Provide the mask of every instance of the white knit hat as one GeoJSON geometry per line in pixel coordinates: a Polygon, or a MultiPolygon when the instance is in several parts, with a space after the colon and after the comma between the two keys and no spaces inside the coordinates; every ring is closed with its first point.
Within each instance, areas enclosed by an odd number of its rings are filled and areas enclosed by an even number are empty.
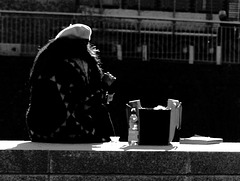
{"type": "Polygon", "coordinates": [[[90,27],[86,25],[82,24],[75,24],[71,25],[59,32],[55,38],[56,39],[62,37],[74,38],[78,38],[90,40],[91,38],[92,31],[90,27]]]}

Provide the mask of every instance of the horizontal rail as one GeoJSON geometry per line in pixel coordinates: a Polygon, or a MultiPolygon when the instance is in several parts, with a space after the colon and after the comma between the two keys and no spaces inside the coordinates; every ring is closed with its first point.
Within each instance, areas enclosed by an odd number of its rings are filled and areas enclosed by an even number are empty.
{"type": "Polygon", "coordinates": [[[101,57],[106,58],[114,58],[122,60],[127,59],[156,60],[160,61],[164,60],[171,61],[185,61],[191,63],[199,62],[202,63],[215,63],[219,64],[226,63],[240,63],[239,56],[239,32],[240,22],[227,22],[204,20],[198,20],[180,19],[156,17],[128,16],[85,15],[76,13],[42,12],[12,11],[4,10],[0,10],[0,55],[31,56],[35,55],[40,47],[47,43],[50,39],[54,38],[59,31],[70,24],[77,23],[83,23],[91,26],[93,30],[92,41],[100,50],[101,57]]]}
{"type": "Polygon", "coordinates": [[[13,14],[18,15],[16,14],[23,15],[42,15],[61,16],[65,16],[69,17],[70,16],[80,16],[85,17],[87,16],[99,18],[108,18],[127,19],[146,20],[160,20],[169,21],[184,22],[188,22],[207,23],[218,23],[230,24],[234,23],[235,24],[240,25],[240,22],[238,21],[225,22],[214,20],[209,20],[191,19],[177,18],[173,18],[146,16],[136,16],[130,15],[132,16],[124,15],[113,15],[95,14],[86,14],[76,13],[58,12],[50,12],[32,11],[24,11],[6,10],[0,10],[0,14],[3,13],[13,14]]]}

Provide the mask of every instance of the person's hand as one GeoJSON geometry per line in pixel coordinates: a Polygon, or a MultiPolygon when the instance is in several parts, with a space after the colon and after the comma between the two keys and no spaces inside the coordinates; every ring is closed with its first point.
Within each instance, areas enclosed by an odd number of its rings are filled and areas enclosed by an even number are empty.
{"type": "Polygon", "coordinates": [[[106,96],[107,100],[107,104],[109,104],[112,100],[113,102],[113,97],[115,93],[109,94],[107,92],[106,96]]]}
{"type": "Polygon", "coordinates": [[[111,74],[108,72],[106,73],[104,73],[103,78],[103,82],[105,82],[108,86],[112,86],[111,85],[116,79],[116,77],[115,77],[111,74]]]}

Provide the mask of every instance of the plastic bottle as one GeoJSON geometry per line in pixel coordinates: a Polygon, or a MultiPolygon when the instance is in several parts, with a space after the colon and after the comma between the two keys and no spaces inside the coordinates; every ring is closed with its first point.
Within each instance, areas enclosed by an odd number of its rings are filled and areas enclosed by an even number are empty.
{"type": "Polygon", "coordinates": [[[132,108],[130,113],[131,113],[129,117],[129,126],[128,137],[128,141],[129,145],[137,145],[139,140],[138,138],[139,136],[138,137],[139,133],[139,126],[138,124],[139,120],[136,112],[136,108],[132,108]]]}

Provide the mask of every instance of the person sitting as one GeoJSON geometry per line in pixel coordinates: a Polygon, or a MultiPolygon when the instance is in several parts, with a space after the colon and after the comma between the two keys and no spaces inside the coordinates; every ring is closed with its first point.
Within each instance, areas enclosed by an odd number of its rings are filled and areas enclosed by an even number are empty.
{"type": "Polygon", "coordinates": [[[115,130],[108,111],[106,107],[107,102],[106,99],[107,88],[117,79],[109,73],[104,73],[101,67],[101,62],[97,54],[98,50],[90,43],[92,31],[89,26],[82,24],[74,24],[65,28],[57,34],[58,35],[41,48],[36,56],[30,73],[29,84],[29,105],[26,114],[26,122],[30,139],[34,142],[84,143],[109,141],[111,136],[115,135],[115,130]]]}

